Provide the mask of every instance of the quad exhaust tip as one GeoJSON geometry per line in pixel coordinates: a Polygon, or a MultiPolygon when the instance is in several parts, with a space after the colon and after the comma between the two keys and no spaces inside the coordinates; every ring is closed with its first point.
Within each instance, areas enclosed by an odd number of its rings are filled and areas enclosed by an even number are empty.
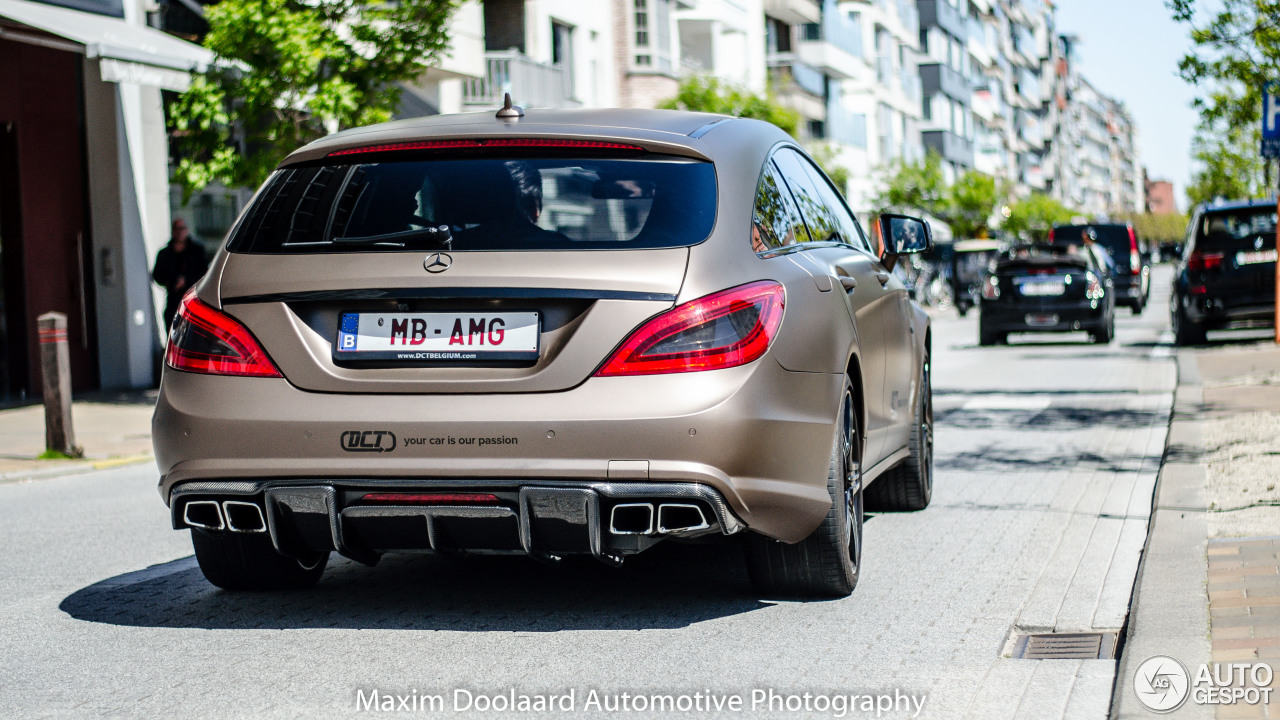
{"type": "Polygon", "coordinates": [[[655,512],[653,503],[625,503],[616,505],[612,509],[610,519],[610,533],[617,535],[647,535],[653,533],[655,512]]]}
{"type": "Polygon", "coordinates": [[[226,526],[221,509],[216,501],[208,500],[189,501],[184,507],[183,522],[189,526],[209,530],[224,530],[226,526]]]}
{"type": "Polygon", "coordinates": [[[260,507],[255,503],[240,501],[223,501],[222,508],[225,516],[227,528],[233,532],[250,533],[261,533],[267,531],[264,515],[260,507]]]}
{"type": "Polygon", "coordinates": [[[659,505],[657,513],[657,532],[663,534],[689,532],[708,529],[710,525],[700,506],[692,504],[676,503],[666,503],[659,505]]]}
{"type": "Polygon", "coordinates": [[[214,500],[196,500],[186,503],[183,512],[183,521],[187,526],[212,531],[221,531],[226,530],[239,533],[263,533],[268,531],[264,515],[260,506],[251,502],[228,500],[220,503],[214,500]]]}

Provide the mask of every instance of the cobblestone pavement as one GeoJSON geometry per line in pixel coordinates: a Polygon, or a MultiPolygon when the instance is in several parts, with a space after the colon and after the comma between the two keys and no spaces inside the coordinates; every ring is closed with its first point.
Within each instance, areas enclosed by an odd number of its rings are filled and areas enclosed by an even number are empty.
{"type": "MultiPolygon", "coordinates": [[[[0,486],[0,520],[8,552],[1,556],[0,717],[349,717],[357,713],[358,693],[375,690],[414,697],[445,695],[446,710],[399,713],[424,717],[499,716],[452,711],[455,688],[483,694],[575,691],[577,714],[603,718],[627,713],[583,712],[588,692],[742,694],[748,705],[741,717],[838,717],[830,697],[896,691],[925,696],[921,718],[1104,718],[1109,706],[1116,662],[1008,658],[1011,636],[1019,631],[1117,629],[1124,623],[1162,452],[1175,380],[1162,308],[1166,274],[1161,274],[1147,315],[1118,315],[1118,340],[1110,346],[1086,345],[1082,335],[1020,340],[1008,347],[978,348],[975,318],[935,318],[936,492],[926,512],[869,517],[862,577],[854,596],[838,601],[800,602],[758,597],[750,591],[737,546],[662,545],[614,569],[582,561],[554,568],[515,558],[441,559],[423,556],[387,557],[376,569],[336,560],[315,590],[290,594],[227,594],[206,584],[195,565],[186,534],[170,530],[151,467],[141,466],[0,486]],[[826,696],[828,709],[773,710],[750,706],[753,690],[826,696]]],[[[901,704],[880,717],[911,717],[901,704]]],[[[857,710],[844,717],[877,717],[857,710]]]]}

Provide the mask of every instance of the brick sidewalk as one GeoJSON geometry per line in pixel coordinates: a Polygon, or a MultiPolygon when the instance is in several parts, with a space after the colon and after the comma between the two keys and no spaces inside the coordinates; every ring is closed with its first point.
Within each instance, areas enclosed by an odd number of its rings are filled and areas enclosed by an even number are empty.
{"type": "MultiPolygon", "coordinates": [[[[1208,546],[1208,577],[1213,661],[1218,663],[1263,661],[1280,670],[1280,537],[1261,538],[1229,538],[1210,540],[1208,546]]],[[[1217,718],[1280,718],[1276,703],[1252,705],[1218,706],[1217,718]]],[[[1280,679],[1273,677],[1271,688],[1280,687],[1280,679]]]]}

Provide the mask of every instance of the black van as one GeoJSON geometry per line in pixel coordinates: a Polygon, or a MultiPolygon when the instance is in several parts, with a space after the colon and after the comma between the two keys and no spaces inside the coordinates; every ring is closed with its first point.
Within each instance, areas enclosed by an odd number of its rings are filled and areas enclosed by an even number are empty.
{"type": "Polygon", "coordinates": [[[1095,223],[1096,224],[1061,225],[1053,227],[1049,236],[1049,243],[1067,245],[1076,242],[1083,242],[1083,237],[1092,230],[1096,242],[1110,254],[1115,266],[1113,280],[1117,306],[1128,306],[1136,316],[1142,312],[1148,299],[1150,288],[1151,254],[1150,249],[1129,223],[1095,223]]]}
{"type": "Polygon", "coordinates": [[[1274,325],[1276,281],[1276,238],[1277,208],[1275,200],[1254,200],[1197,208],[1188,226],[1183,255],[1175,277],[1171,302],[1171,323],[1179,346],[1205,342],[1207,331],[1229,327],[1265,327],[1274,325]]]}

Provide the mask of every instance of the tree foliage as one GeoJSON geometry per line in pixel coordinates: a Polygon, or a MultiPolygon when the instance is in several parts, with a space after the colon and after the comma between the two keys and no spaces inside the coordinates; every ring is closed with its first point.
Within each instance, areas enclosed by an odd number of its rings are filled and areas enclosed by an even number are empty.
{"type": "Polygon", "coordinates": [[[1249,197],[1267,192],[1260,180],[1266,171],[1259,156],[1259,132],[1263,85],[1280,77],[1280,0],[1215,0],[1211,3],[1194,0],[1165,0],[1176,21],[1189,25],[1193,49],[1179,61],[1180,77],[1200,89],[1192,105],[1199,111],[1201,120],[1192,154],[1199,168],[1187,193],[1193,204],[1221,196],[1231,198],[1249,197]]]}
{"type": "MultiPolygon", "coordinates": [[[[714,113],[761,120],[772,123],[793,137],[798,137],[800,114],[776,101],[771,90],[762,95],[725,83],[711,75],[697,75],[682,81],[675,96],[658,104],[658,108],[714,113]]],[[[837,162],[838,149],[830,144],[816,143],[808,148],[810,155],[843,193],[847,192],[850,171],[837,162]]]]}
{"type": "Polygon", "coordinates": [[[975,170],[964,171],[950,186],[946,185],[939,156],[931,150],[921,162],[899,160],[889,168],[881,191],[875,202],[881,212],[924,212],[947,223],[956,238],[986,238],[990,233],[989,219],[1003,194],[1003,188],[995,178],[975,170]]]}
{"type": "Polygon", "coordinates": [[[1041,193],[1034,193],[1027,197],[1017,200],[1009,206],[1009,213],[1001,226],[1007,232],[1030,242],[1040,242],[1046,240],[1048,231],[1055,225],[1070,223],[1076,212],[1049,196],[1041,193]]]}
{"type": "Polygon", "coordinates": [[[169,106],[169,122],[179,160],[174,177],[188,195],[216,179],[231,186],[258,186],[286,153],[336,130],[389,120],[400,100],[399,83],[414,79],[439,59],[449,43],[446,24],[461,0],[400,0],[391,4],[376,0],[223,0],[205,11],[210,28],[205,44],[218,58],[206,73],[194,75],[191,87],[169,106]]]}
{"type": "Polygon", "coordinates": [[[1196,167],[1187,190],[1187,196],[1192,205],[1219,200],[1242,199],[1267,195],[1270,190],[1266,187],[1264,165],[1259,153],[1260,131],[1257,123],[1233,126],[1221,122],[1209,124],[1202,121],[1192,144],[1192,157],[1196,167]]]}
{"type": "Polygon", "coordinates": [[[975,170],[968,170],[959,176],[947,191],[948,200],[945,219],[951,227],[954,236],[958,238],[988,238],[990,230],[989,220],[1002,193],[999,184],[995,178],[975,170]]]}
{"type": "Polygon", "coordinates": [[[948,206],[947,189],[941,166],[941,158],[931,150],[921,162],[911,162],[900,158],[887,168],[882,188],[874,201],[879,212],[923,212],[938,218],[945,216],[948,206]]]}
{"type": "Polygon", "coordinates": [[[780,104],[768,93],[761,95],[724,83],[713,76],[699,75],[688,78],[680,84],[676,96],[660,103],[658,108],[707,112],[761,120],[771,123],[796,138],[800,117],[797,112],[780,104]]]}
{"type": "Polygon", "coordinates": [[[1156,214],[1148,213],[1126,213],[1115,216],[1116,220],[1122,222],[1127,221],[1132,223],[1139,237],[1143,238],[1152,243],[1172,243],[1184,241],[1188,219],[1187,215],[1179,213],[1156,214]]]}

